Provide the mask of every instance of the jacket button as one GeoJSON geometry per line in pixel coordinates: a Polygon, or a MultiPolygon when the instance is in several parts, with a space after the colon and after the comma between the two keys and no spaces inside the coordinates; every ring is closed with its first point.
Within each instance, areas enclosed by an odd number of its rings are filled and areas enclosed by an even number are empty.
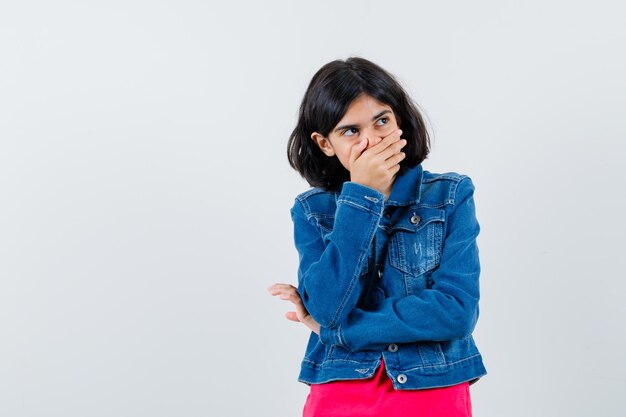
{"type": "Polygon", "coordinates": [[[407,380],[407,378],[405,374],[399,374],[397,378],[397,381],[402,384],[404,384],[407,380]]]}
{"type": "Polygon", "coordinates": [[[390,352],[394,352],[398,351],[398,348],[397,344],[393,343],[388,346],[388,351],[390,352]]]}
{"type": "Polygon", "coordinates": [[[420,222],[421,218],[416,214],[414,213],[410,220],[412,224],[416,225],[420,222]]]}
{"type": "Polygon", "coordinates": [[[382,269],[378,269],[378,277],[381,278],[382,278],[383,274],[383,273],[382,269]]]}

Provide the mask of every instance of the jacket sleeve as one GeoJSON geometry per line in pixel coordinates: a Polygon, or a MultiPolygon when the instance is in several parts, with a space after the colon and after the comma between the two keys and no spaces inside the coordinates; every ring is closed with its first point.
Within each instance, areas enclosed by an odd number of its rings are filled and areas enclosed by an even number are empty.
{"type": "Polygon", "coordinates": [[[321,328],[320,337],[322,343],[339,345],[353,351],[373,349],[384,349],[388,343],[405,343],[423,341],[442,341],[462,338],[473,333],[479,314],[479,277],[480,273],[479,252],[476,240],[480,229],[476,216],[473,196],[474,186],[470,178],[466,176],[458,183],[455,201],[448,216],[446,233],[439,268],[432,273],[433,284],[431,288],[425,289],[418,294],[401,297],[390,297],[382,300],[366,310],[354,308],[339,327],[326,326],[321,328]]]}
{"type": "Polygon", "coordinates": [[[355,306],[362,291],[361,272],[366,263],[373,238],[384,208],[385,195],[374,189],[357,183],[348,181],[343,184],[341,192],[337,199],[333,230],[323,238],[316,220],[310,213],[306,200],[296,198],[291,214],[294,225],[294,242],[299,255],[298,282],[298,292],[307,310],[320,325],[331,328],[338,326],[355,306]]]}

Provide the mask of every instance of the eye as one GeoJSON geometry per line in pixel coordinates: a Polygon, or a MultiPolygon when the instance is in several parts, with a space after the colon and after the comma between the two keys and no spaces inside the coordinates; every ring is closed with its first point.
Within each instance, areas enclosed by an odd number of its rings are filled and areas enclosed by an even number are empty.
{"type": "Polygon", "coordinates": [[[348,134],[349,132],[356,131],[354,132],[359,131],[355,128],[350,128],[346,130],[343,133],[344,136],[351,136],[355,133],[352,133],[348,134]]]}
{"type": "Polygon", "coordinates": [[[383,122],[384,120],[384,123],[378,125],[381,125],[379,126],[386,125],[388,123],[389,119],[390,118],[384,117],[379,119],[378,118],[377,123],[379,122],[383,122]]]}

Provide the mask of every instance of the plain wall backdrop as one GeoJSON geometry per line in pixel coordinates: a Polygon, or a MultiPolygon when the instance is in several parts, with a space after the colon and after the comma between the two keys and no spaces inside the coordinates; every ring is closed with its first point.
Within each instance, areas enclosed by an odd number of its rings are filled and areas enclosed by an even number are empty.
{"type": "Polygon", "coordinates": [[[522,416],[626,416],[626,326],[624,157],[626,90],[624,5],[616,1],[493,1],[457,2],[289,1],[5,1],[0,6],[0,415],[8,417],[161,416],[299,416],[309,388],[296,379],[309,333],[305,326],[284,319],[292,304],[269,295],[265,288],[276,281],[296,284],[297,259],[289,210],[296,195],[309,187],[287,163],[286,144],[308,81],[324,63],[354,55],[367,57],[395,75],[425,112],[433,135],[432,150],[423,167],[432,172],[453,171],[470,175],[475,183],[482,271],[480,317],[474,336],[489,373],[471,388],[474,414],[481,417],[522,416]]]}

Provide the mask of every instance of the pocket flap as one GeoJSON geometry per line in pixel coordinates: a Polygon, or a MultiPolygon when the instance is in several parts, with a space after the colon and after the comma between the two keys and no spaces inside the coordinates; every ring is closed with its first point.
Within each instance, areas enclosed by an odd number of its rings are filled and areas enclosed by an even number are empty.
{"type": "Polygon", "coordinates": [[[402,230],[410,232],[416,232],[428,224],[434,221],[439,221],[443,222],[445,219],[445,209],[441,208],[416,208],[406,211],[402,218],[398,219],[398,221],[390,227],[392,231],[398,230],[402,230]]]}

